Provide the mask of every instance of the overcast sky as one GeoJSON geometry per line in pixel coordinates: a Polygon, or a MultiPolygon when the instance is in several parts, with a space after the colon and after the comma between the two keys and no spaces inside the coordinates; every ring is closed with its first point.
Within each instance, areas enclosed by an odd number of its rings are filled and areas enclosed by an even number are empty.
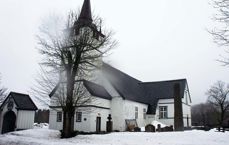
{"type": "MultiPolygon", "coordinates": [[[[115,38],[119,43],[110,56],[106,57],[105,60],[126,73],[142,81],[155,81],[176,79],[187,78],[192,99],[194,104],[206,101],[207,96],[205,94],[206,90],[215,82],[219,79],[229,83],[229,68],[221,66],[221,64],[215,60],[220,58],[220,55],[224,55],[224,49],[219,47],[212,42],[212,38],[206,30],[213,28],[212,18],[214,11],[210,4],[210,0],[91,0],[92,8],[93,12],[101,17],[105,20],[105,27],[112,29],[115,33],[115,38]]],[[[62,15],[66,14],[70,10],[77,10],[82,7],[83,0],[0,0],[0,71],[2,78],[2,84],[11,91],[15,91],[27,93],[32,85],[39,69],[38,64],[40,61],[40,55],[36,49],[37,43],[35,35],[38,34],[38,28],[41,24],[43,19],[53,13],[62,15]]]]}

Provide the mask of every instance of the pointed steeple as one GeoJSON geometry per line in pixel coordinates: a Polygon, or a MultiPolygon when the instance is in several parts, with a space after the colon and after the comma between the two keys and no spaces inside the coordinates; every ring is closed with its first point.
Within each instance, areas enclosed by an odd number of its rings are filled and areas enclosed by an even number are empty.
{"type": "Polygon", "coordinates": [[[84,0],[83,6],[82,6],[80,14],[77,21],[75,21],[74,25],[71,31],[71,35],[77,35],[79,34],[79,30],[84,27],[88,27],[92,30],[93,34],[93,36],[95,39],[99,39],[101,37],[106,37],[102,34],[101,29],[102,28],[98,28],[100,29],[99,31],[97,27],[93,22],[91,10],[91,7],[90,0],[84,0]]]}
{"type": "Polygon", "coordinates": [[[83,6],[82,6],[80,15],[78,19],[79,21],[83,21],[88,23],[92,23],[93,19],[92,21],[91,7],[90,0],[84,0],[83,6]]]}

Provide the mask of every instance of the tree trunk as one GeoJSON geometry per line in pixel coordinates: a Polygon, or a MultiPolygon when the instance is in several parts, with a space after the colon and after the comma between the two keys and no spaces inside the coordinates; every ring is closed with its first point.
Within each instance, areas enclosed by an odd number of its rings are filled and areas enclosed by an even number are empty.
{"type": "Polygon", "coordinates": [[[180,84],[176,83],[174,86],[174,127],[175,131],[184,131],[183,115],[182,104],[182,100],[180,92],[180,84]]]}
{"type": "Polygon", "coordinates": [[[62,136],[63,138],[67,138],[72,137],[73,134],[72,134],[74,130],[74,117],[75,107],[73,101],[74,82],[74,77],[72,77],[72,76],[68,71],[67,74],[67,90],[66,107],[65,105],[63,110],[64,112],[63,129],[62,136]]]}
{"type": "Polygon", "coordinates": [[[221,108],[220,119],[220,126],[223,127],[224,116],[225,112],[223,109],[224,108],[221,108]]]}
{"type": "Polygon", "coordinates": [[[74,131],[74,126],[71,125],[74,125],[74,114],[68,113],[69,112],[64,112],[63,128],[62,137],[63,138],[67,138],[72,137],[73,129],[74,131]]]}

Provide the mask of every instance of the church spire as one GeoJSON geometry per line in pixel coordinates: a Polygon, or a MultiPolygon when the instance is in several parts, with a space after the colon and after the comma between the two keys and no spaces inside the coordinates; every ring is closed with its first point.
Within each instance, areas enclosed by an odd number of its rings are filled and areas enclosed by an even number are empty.
{"type": "Polygon", "coordinates": [[[80,15],[78,19],[79,21],[83,21],[88,23],[92,23],[93,19],[92,21],[91,7],[90,0],[84,0],[83,6],[82,6],[80,15]]]}

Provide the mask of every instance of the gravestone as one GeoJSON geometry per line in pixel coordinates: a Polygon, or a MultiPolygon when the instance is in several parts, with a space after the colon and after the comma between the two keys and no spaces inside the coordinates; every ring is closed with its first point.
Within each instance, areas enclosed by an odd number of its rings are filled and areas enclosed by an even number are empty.
{"type": "Polygon", "coordinates": [[[162,131],[161,126],[159,123],[157,126],[157,131],[160,132],[162,131]]]}
{"type": "Polygon", "coordinates": [[[155,132],[155,126],[150,124],[149,124],[145,126],[145,132],[155,132]]]}
{"type": "Polygon", "coordinates": [[[108,120],[106,126],[107,133],[108,132],[112,132],[113,128],[113,124],[112,120],[111,122],[112,118],[110,113],[107,118],[108,120]]]}
{"type": "Polygon", "coordinates": [[[135,127],[134,130],[134,132],[140,132],[141,130],[141,128],[137,127],[135,127]]]}

